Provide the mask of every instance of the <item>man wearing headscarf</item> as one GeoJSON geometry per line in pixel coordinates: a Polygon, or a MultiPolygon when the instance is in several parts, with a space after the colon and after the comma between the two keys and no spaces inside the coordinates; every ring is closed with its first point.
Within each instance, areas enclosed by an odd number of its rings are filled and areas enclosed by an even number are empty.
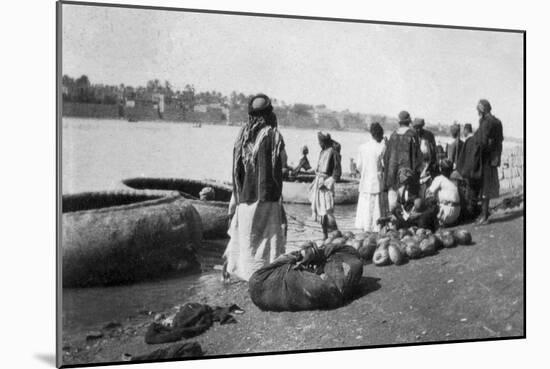
{"type": "Polygon", "coordinates": [[[461,150],[462,150],[463,142],[460,138],[460,125],[456,123],[450,127],[450,133],[454,141],[447,146],[447,158],[451,163],[453,169],[455,169],[457,160],[461,150]]]}
{"type": "Polygon", "coordinates": [[[284,141],[277,128],[277,122],[270,99],[266,95],[260,94],[250,98],[248,109],[248,123],[242,127],[237,137],[233,151],[233,191],[229,209],[231,220],[229,231],[230,240],[224,254],[226,261],[226,272],[247,281],[255,271],[270,263],[285,251],[286,235],[286,218],[281,199],[283,180],[282,170],[286,165],[286,157],[284,141]]]}
{"type": "Polygon", "coordinates": [[[334,203],[335,183],[341,178],[341,159],[339,150],[339,145],[334,142],[329,133],[318,132],[318,140],[321,148],[316,173],[316,177],[311,187],[310,196],[312,215],[316,221],[319,215],[324,237],[327,238],[329,232],[337,229],[336,220],[334,214],[334,203]]]}
{"type": "Polygon", "coordinates": [[[481,150],[481,187],[480,194],[482,205],[480,218],[477,224],[487,224],[489,217],[489,200],[499,196],[499,186],[498,169],[501,160],[503,136],[502,122],[491,113],[492,108],[488,100],[482,98],[477,105],[478,114],[480,118],[479,127],[473,137],[479,145],[481,150]]]}
{"type": "Polygon", "coordinates": [[[388,193],[388,203],[390,213],[397,206],[397,190],[400,185],[398,173],[400,169],[405,168],[410,169],[415,181],[418,182],[419,176],[422,169],[422,159],[418,137],[415,131],[410,128],[411,119],[408,111],[401,111],[398,116],[399,120],[399,128],[392,133],[387,143],[383,161],[384,163],[384,187],[383,191],[388,193]]]}

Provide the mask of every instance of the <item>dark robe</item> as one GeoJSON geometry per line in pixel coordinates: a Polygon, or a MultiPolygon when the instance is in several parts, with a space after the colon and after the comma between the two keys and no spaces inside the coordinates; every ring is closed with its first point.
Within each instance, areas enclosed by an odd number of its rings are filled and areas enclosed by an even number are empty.
{"type": "Polygon", "coordinates": [[[339,181],[342,173],[341,166],[341,161],[339,153],[331,146],[321,151],[317,167],[317,172],[322,174],[328,177],[333,177],[335,181],[339,181]]]}
{"type": "Polygon", "coordinates": [[[489,114],[480,119],[480,123],[479,128],[474,135],[482,149],[482,163],[485,165],[489,165],[495,167],[499,167],[500,165],[502,151],[503,133],[502,123],[499,119],[489,114]]]}
{"type": "Polygon", "coordinates": [[[464,178],[470,180],[480,180],[482,175],[481,152],[481,147],[477,139],[472,136],[465,140],[460,153],[458,157],[456,171],[464,178]]]}
{"type": "Polygon", "coordinates": [[[425,163],[429,163],[430,168],[430,173],[436,170],[437,162],[437,155],[436,142],[433,133],[423,128],[422,131],[418,135],[420,145],[423,140],[425,140],[428,148],[428,153],[422,153],[422,159],[425,163]]]}
{"type": "Polygon", "coordinates": [[[417,177],[420,173],[423,163],[417,134],[413,129],[409,128],[403,133],[398,133],[399,130],[394,131],[388,140],[386,150],[384,156],[384,191],[391,189],[396,190],[399,186],[399,181],[398,172],[401,167],[411,168],[417,177]]]}
{"type": "Polygon", "coordinates": [[[284,147],[284,142],[280,134],[276,128],[269,127],[266,136],[259,134],[254,141],[261,140],[256,154],[247,166],[242,154],[242,147],[244,128],[243,126],[235,145],[233,156],[233,189],[237,203],[253,203],[257,201],[272,202],[279,201],[282,193],[283,174],[282,169],[283,164],[280,154],[284,147]]]}
{"type": "Polygon", "coordinates": [[[474,136],[476,140],[481,148],[481,169],[482,173],[481,178],[481,196],[485,198],[493,198],[498,197],[500,185],[498,175],[498,168],[500,165],[502,151],[503,133],[502,124],[499,119],[489,114],[480,119],[480,125],[474,136]]]}
{"type": "Polygon", "coordinates": [[[455,139],[454,141],[447,146],[447,159],[449,159],[453,165],[453,166],[457,163],[458,159],[458,157],[461,151],[464,144],[464,142],[463,141],[459,139],[455,139]]]}

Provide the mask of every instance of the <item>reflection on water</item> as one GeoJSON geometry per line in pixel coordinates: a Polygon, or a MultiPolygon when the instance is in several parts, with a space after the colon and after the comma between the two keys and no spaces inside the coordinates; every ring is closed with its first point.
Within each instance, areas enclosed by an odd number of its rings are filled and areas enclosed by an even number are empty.
{"type": "Polygon", "coordinates": [[[162,311],[186,302],[189,297],[193,295],[195,289],[199,288],[204,291],[213,290],[219,287],[220,282],[217,273],[209,272],[198,275],[177,278],[167,279],[130,285],[102,288],[64,289],[63,294],[63,328],[65,333],[71,334],[100,328],[109,322],[123,322],[127,317],[134,316],[147,311],[162,311]]]}

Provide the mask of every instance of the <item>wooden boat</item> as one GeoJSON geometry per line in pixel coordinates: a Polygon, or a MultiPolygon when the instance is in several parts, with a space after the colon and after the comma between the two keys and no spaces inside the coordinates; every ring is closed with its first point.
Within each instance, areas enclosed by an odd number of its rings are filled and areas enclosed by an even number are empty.
{"type": "Polygon", "coordinates": [[[63,287],[80,287],[121,284],[165,276],[169,274],[196,271],[200,270],[195,253],[201,242],[202,233],[200,217],[195,208],[177,193],[133,191],[122,192],[99,192],[64,195],[62,199],[62,227],[61,243],[62,265],[61,274],[63,287]]]}
{"type": "MultiPolygon", "coordinates": [[[[310,186],[316,176],[313,174],[300,174],[292,180],[285,180],[283,184],[283,201],[286,203],[310,204],[310,186]]],[[[344,177],[335,184],[335,204],[353,204],[357,203],[359,194],[359,182],[357,179],[344,177]]]]}
{"type": "Polygon", "coordinates": [[[178,178],[151,178],[142,177],[126,179],[122,181],[124,185],[135,190],[153,190],[176,191],[186,198],[189,203],[193,205],[199,214],[202,222],[203,236],[206,239],[226,238],[229,218],[228,213],[229,200],[231,199],[232,189],[230,185],[211,180],[197,180],[178,178]],[[215,195],[213,200],[204,201],[199,199],[199,192],[206,187],[211,187],[215,190],[215,195]]]}

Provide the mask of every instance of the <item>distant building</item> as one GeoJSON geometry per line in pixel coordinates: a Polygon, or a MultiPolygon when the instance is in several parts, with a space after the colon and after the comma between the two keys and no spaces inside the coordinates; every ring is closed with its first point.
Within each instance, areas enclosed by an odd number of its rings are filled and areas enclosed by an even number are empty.
{"type": "Polygon", "coordinates": [[[195,112],[197,112],[206,113],[208,109],[208,105],[206,104],[196,104],[198,105],[194,105],[193,110],[195,112]]]}

